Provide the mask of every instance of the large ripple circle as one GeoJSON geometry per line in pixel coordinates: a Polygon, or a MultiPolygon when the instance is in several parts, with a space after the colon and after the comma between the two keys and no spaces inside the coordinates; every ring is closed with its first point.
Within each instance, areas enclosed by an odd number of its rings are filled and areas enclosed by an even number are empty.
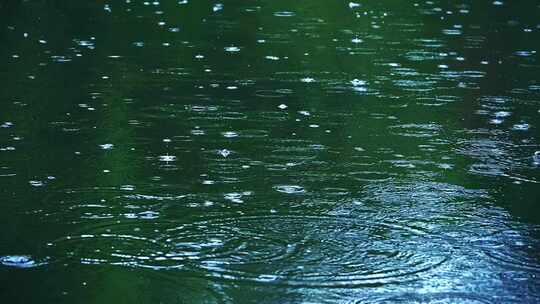
{"type": "Polygon", "coordinates": [[[248,216],[233,218],[215,219],[176,227],[167,231],[167,237],[161,241],[168,247],[167,257],[181,261],[197,274],[212,278],[249,282],[269,283],[292,286],[301,286],[340,287],[395,283],[413,279],[446,261],[449,253],[449,247],[419,229],[386,221],[379,222],[341,217],[313,216],[273,215],[275,216],[248,216]]]}

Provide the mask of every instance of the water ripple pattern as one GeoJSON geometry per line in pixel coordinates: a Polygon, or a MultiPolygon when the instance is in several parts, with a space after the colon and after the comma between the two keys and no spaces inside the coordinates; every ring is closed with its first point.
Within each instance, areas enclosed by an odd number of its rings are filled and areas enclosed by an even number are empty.
{"type": "Polygon", "coordinates": [[[540,1],[394,1],[187,0],[165,1],[13,1],[0,1],[0,223],[0,300],[10,303],[136,303],[540,303],[540,51],[540,1]]]}
{"type": "Polygon", "coordinates": [[[422,273],[443,265],[450,256],[449,246],[420,228],[407,226],[385,220],[324,216],[269,215],[265,216],[245,216],[234,218],[213,219],[175,226],[171,223],[149,223],[145,225],[135,223],[115,224],[94,228],[81,234],[62,238],[49,245],[60,252],[65,250],[66,256],[61,258],[85,264],[101,264],[158,269],[179,269],[194,271],[202,276],[244,282],[267,283],[282,285],[339,287],[390,284],[417,278],[422,273]]]}

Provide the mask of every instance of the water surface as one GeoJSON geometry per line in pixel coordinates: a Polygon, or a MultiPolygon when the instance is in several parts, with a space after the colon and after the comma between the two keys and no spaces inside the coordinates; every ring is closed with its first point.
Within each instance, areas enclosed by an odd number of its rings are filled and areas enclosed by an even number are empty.
{"type": "Polygon", "coordinates": [[[0,297],[11,303],[540,303],[540,160],[533,157],[540,148],[540,30],[538,1],[427,1],[423,2],[369,1],[137,1],[133,0],[84,3],[77,1],[0,1],[0,104],[0,297]]]}

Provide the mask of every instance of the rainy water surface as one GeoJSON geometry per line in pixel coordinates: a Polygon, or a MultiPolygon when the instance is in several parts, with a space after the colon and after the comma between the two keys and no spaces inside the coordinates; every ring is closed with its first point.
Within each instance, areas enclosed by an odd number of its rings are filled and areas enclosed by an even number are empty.
{"type": "Polygon", "coordinates": [[[21,0],[0,2],[0,261],[0,298],[5,303],[540,303],[540,151],[540,98],[540,1],[287,1],[283,0],[83,1],[21,0]]]}

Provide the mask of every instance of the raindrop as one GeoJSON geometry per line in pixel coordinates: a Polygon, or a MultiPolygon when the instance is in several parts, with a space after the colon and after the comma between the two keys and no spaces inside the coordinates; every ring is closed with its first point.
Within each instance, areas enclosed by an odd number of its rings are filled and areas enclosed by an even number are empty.
{"type": "Polygon", "coordinates": [[[110,150],[114,148],[114,145],[109,143],[107,144],[103,144],[99,145],[101,149],[106,150],[110,150]]]}
{"type": "Polygon", "coordinates": [[[159,161],[165,162],[169,162],[176,161],[176,156],[170,155],[163,155],[159,156],[159,161]]]}
{"type": "Polygon", "coordinates": [[[227,52],[239,52],[240,50],[240,48],[235,46],[229,46],[231,47],[226,47],[223,49],[227,52]]]}
{"type": "Polygon", "coordinates": [[[361,86],[366,85],[366,81],[361,80],[357,79],[353,79],[351,82],[352,85],[355,86],[361,86]]]}
{"type": "Polygon", "coordinates": [[[231,154],[231,151],[226,149],[221,149],[217,151],[218,154],[226,158],[227,157],[231,154]]]}
{"type": "Polygon", "coordinates": [[[213,7],[213,12],[217,12],[223,10],[224,6],[222,3],[216,3],[213,7]]]}
{"type": "Polygon", "coordinates": [[[316,81],[315,80],[314,78],[306,77],[307,78],[303,78],[302,77],[301,82],[307,83],[311,83],[316,81]]]}

